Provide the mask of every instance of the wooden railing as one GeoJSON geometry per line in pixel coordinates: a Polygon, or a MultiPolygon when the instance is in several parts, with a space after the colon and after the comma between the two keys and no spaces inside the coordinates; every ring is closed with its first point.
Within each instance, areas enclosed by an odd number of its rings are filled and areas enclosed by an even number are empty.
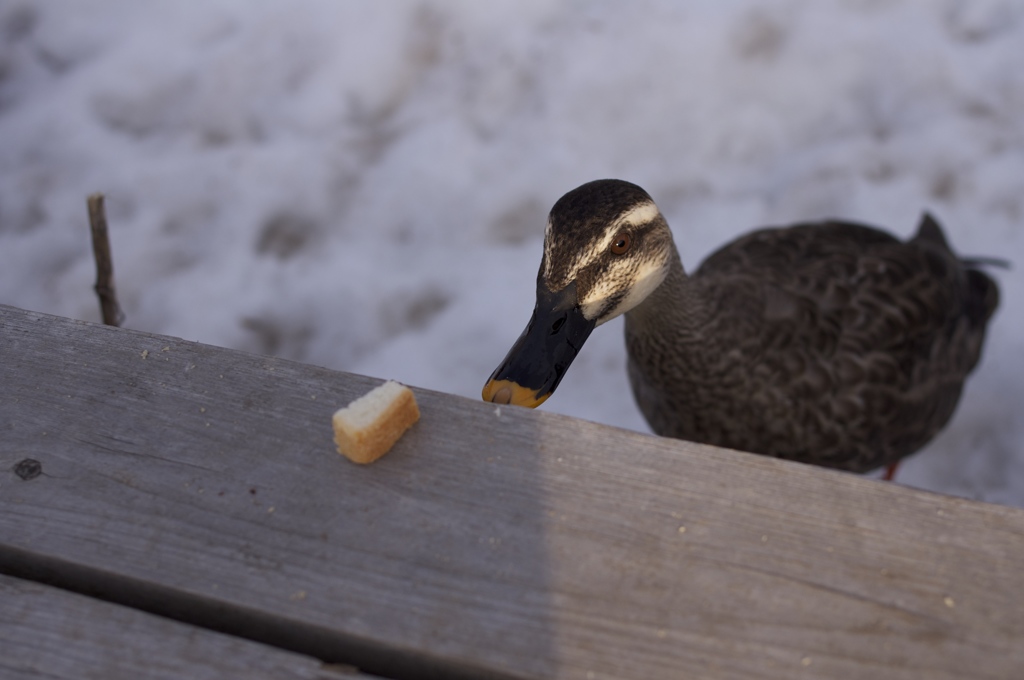
{"type": "Polygon", "coordinates": [[[1020,678],[1024,672],[1024,512],[762,457],[634,433],[541,411],[507,407],[416,389],[422,417],[389,454],[372,466],[355,466],[333,451],[330,415],[381,380],[176,339],[0,307],[0,677],[322,678],[379,676],[389,678],[1020,678]]]}

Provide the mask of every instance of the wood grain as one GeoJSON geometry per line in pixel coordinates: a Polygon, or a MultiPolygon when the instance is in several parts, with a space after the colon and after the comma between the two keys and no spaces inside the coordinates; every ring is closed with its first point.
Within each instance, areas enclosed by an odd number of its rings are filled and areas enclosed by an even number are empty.
{"type": "Polygon", "coordinates": [[[265,631],[296,631],[285,647],[392,677],[673,678],[1011,678],[1024,666],[1024,512],[920,491],[801,465],[624,431],[557,415],[415,390],[423,416],[390,453],[372,466],[356,467],[332,451],[330,413],[382,381],[163,337],[0,307],[0,443],[0,566],[30,577],[33,567],[51,581],[96,582],[106,598],[119,584],[147,607],[178,600],[177,618],[218,618],[221,627],[258,639],[243,621],[265,631]],[[39,461],[42,474],[25,481],[13,469],[26,458],[39,461]]]}
{"type": "Polygon", "coordinates": [[[0,676],[8,680],[70,680],[131,678],[137,680],[222,680],[226,678],[244,678],[254,680],[372,680],[369,676],[341,667],[326,666],[318,660],[226,635],[215,633],[29,581],[0,576],[0,676]]]}

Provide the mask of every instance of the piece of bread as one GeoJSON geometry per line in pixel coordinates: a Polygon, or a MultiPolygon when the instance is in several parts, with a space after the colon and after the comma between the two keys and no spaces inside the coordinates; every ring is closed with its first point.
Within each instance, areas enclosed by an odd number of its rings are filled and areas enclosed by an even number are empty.
{"type": "Polygon", "coordinates": [[[338,451],[354,462],[361,464],[371,463],[389,451],[402,434],[419,419],[419,411],[412,390],[394,381],[388,381],[334,413],[332,421],[338,451]]]}

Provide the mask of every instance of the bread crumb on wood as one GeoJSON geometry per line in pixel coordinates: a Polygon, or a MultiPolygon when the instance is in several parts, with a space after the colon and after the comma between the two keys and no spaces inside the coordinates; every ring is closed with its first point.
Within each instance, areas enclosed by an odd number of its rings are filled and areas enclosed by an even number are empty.
{"type": "Polygon", "coordinates": [[[388,452],[409,427],[419,420],[419,411],[412,390],[394,381],[388,381],[334,413],[332,420],[336,444],[339,452],[355,463],[366,464],[373,462],[388,452]]]}

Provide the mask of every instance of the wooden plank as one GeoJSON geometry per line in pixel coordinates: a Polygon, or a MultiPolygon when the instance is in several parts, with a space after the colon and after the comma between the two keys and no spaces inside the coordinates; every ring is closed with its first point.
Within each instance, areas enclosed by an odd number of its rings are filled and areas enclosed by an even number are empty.
{"type": "Polygon", "coordinates": [[[0,676],[9,680],[58,679],[98,679],[131,678],[137,680],[221,680],[225,678],[319,680],[372,680],[352,669],[326,666],[318,660],[237,638],[212,632],[32,582],[0,575],[0,676]]]}
{"type": "Polygon", "coordinates": [[[435,676],[573,678],[922,678],[1008,678],[1024,667],[1024,512],[900,487],[855,476],[619,430],[548,413],[501,407],[416,389],[423,417],[385,458],[370,467],[355,467],[332,452],[330,412],[381,381],[162,337],[0,308],[0,456],[0,563],[24,571],[35,564],[55,579],[72,563],[135,584],[155,584],[154,599],[174,592],[198,605],[240,611],[321,636],[313,654],[325,659],[333,646],[370,673],[412,677],[427,659],[435,676]],[[12,469],[26,457],[40,461],[43,474],[24,482],[12,469]],[[378,670],[383,657],[406,662],[378,670]]]}

